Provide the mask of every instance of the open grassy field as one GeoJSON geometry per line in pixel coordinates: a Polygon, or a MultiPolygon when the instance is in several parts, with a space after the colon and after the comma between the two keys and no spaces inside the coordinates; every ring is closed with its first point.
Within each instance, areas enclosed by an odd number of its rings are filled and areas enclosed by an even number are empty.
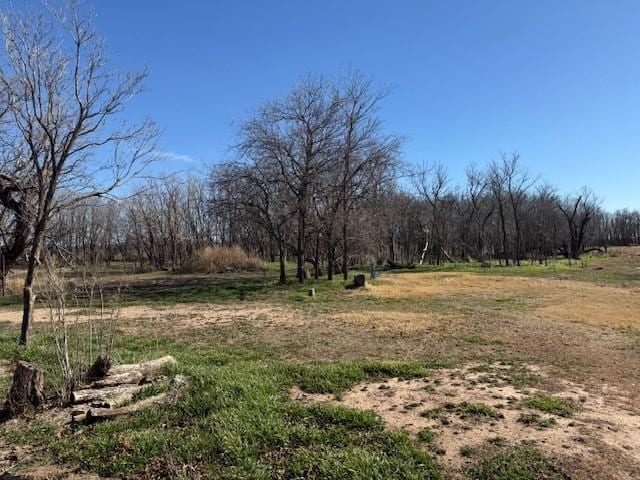
{"type": "MultiPolygon", "coordinates": [[[[296,478],[361,479],[633,479],[640,476],[640,248],[627,246],[578,262],[503,268],[461,264],[385,273],[361,290],[346,289],[342,280],[276,285],[276,270],[242,275],[176,275],[165,272],[134,274],[114,270],[105,277],[112,290],[122,285],[124,293],[116,349],[118,364],[172,354],[179,362],[171,370],[190,379],[184,395],[173,404],[153,407],[129,418],[73,428],[61,425],[55,411],[45,412],[30,420],[13,420],[0,425],[0,470],[35,474],[43,478],[163,478],[292,479],[296,478]],[[313,285],[316,297],[306,296],[313,285]]],[[[36,311],[33,340],[28,350],[16,347],[20,313],[15,298],[7,297],[0,312],[0,394],[7,390],[13,361],[22,357],[46,368],[49,388],[54,389],[59,375],[44,311],[36,311]]]]}

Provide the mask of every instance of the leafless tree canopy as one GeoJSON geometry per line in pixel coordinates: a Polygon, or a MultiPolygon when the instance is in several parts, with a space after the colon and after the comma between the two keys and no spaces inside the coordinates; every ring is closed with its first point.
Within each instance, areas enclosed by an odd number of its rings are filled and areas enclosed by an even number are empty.
{"type": "Polygon", "coordinates": [[[26,342],[35,298],[33,287],[36,270],[51,219],[65,210],[91,199],[111,195],[125,181],[139,174],[151,159],[155,129],[149,120],[138,125],[129,125],[121,120],[120,115],[129,100],[141,91],[146,72],[127,73],[115,71],[109,64],[104,43],[91,26],[91,15],[84,15],[82,6],[73,1],[60,5],[56,4],[31,11],[6,10],[1,13],[3,48],[0,64],[1,125],[0,138],[0,201],[5,210],[4,221],[12,226],[4,231],[6,239],[2,252],[5,266],[10,268],[20,256],[25,255],[28,263],[24,292],[24,311],[22,342],[26,342]]]}

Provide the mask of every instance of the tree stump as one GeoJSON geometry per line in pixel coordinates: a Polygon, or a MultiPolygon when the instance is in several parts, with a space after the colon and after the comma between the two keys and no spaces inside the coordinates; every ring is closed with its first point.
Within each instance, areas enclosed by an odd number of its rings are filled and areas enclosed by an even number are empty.
{"type": "Polygon", "coordinates": [[[6,402],[6,408],[7,412],[10,417],[22,415],[31,410],[39,409],[45,403],[46,399],[44,393],[44,372],[33,365],[23,361],[18,361],[14,374],[12,386],[6,402]]]}
{"type": "Polygon", "coordinates": [[[86,380],[95,380],[100,379],[105,377],[109,371],[111,367],[111,358],[109,357],[98,356],[98,357],[92,366],[90,367],[85,376],[86,380]]]}

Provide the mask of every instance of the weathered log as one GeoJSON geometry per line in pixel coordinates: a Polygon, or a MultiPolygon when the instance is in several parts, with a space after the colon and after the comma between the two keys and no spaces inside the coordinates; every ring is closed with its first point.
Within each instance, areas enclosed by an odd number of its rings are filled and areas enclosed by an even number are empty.
{"type": "Polygon", "coordinates": [[[166,366],[177,363],[173,356],[168,355],[163,357],[145,362],[130,364],[126,364],[114,366],[109,370],[109,375],[116,375],[132,371],[141,371],[146,374],[151,373],[156,373],[166,366]]]}
{"type": "Polygon", "coordinates": [[[92,408],[87,411],[86,415],[83,420],[81,416],[77,416],[80,421],[89,424],[101,421],[130,415],[143,409],[157,404],[164,403],[168,397],[168,392],[165,392],[158,395],[147,398],[129,406],[117,408],[92,408]]]}
{"type": "Polygon", "coordinates": [[[44,393],[44,372],[33,365],[23,361],[18,361],[16,367],[13,378],[13,382],[6,403],[6,411],[9,416],[16,416],[24,414],[31,410],[39,409],[44,404],[46,399],[44,393]]]}
{"type": "Polygon", "coordinates": [[[93,382],[92,385],[95,388],[111,387],[121,385],[137,385],[149,382],[151,377],[139,370],[134,371],[126,372],[114,375],[109,375],[103,379],[93,382]]]}
{"type": "Polygon", "coordinates": [[[78,390],[72,393],[71,398],[72,403],[77,404],[90,403],[108,408],[113,408],[126,402],[131,400],[135,394],[140,391],[143,387],[138,385],[116,385],[116,386],[101,388],[97,389],[93,388],[78,390]]]}
{"type": "Polygon", "coordinates": [[[134,364],[126,364],[112,367],[108,375],[104,378],[93,382],[92,386],[99,388],[106,387],[129,384],[138,384],[147,383],[157,376],[165,366],[176,363],[175,359],[171,356],[166,356],[151,361],[134,364]]]}

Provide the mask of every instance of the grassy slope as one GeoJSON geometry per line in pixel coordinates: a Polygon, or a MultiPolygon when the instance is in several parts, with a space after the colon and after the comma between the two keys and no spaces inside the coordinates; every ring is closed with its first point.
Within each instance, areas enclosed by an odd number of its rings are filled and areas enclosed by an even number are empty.
{"type": "MultiPolygon", "coordinates": [[[[177,357],[179,365],[173,373],[184,373],[190,377],[190,388],[178,405],[150,409],[131,418],[87,427],[59,439],[53,427],[37,423],[25,428],[4,427],[2,434],[8,443],[45,445],[51,461],[76,464],[103,475],[135,477],[143,473],[151,476],[175,478],[202,475],[212,478],[271,478],[275,471],[284,478],[439,479],[441,475],[433,460],[403,433],[385,431],[381,422],[374,414],[332,405],[302,405],[290,399],[286,391],[296,383],[309,391],[338,393],[364,379],[392,376],[421,377],[428,375],[430,365],[381,362],[365,362],[313,364],[288,364],[272,359],[265,352],[208,348],[193,350],[186,344],[171,340],[151,341],[136,337],[120,338],[117,348],[124,362],[171,353],[177,357]]],[[[5,358],[18,356],[52,368],[51,340],[36,334],[31,348],[20,352],[13,347],[14,332],[4,328],[0,337],[1,356],[5,358]]],[[[50,388],[55,386],[56,370],[49,368],[50,388]]]]}

